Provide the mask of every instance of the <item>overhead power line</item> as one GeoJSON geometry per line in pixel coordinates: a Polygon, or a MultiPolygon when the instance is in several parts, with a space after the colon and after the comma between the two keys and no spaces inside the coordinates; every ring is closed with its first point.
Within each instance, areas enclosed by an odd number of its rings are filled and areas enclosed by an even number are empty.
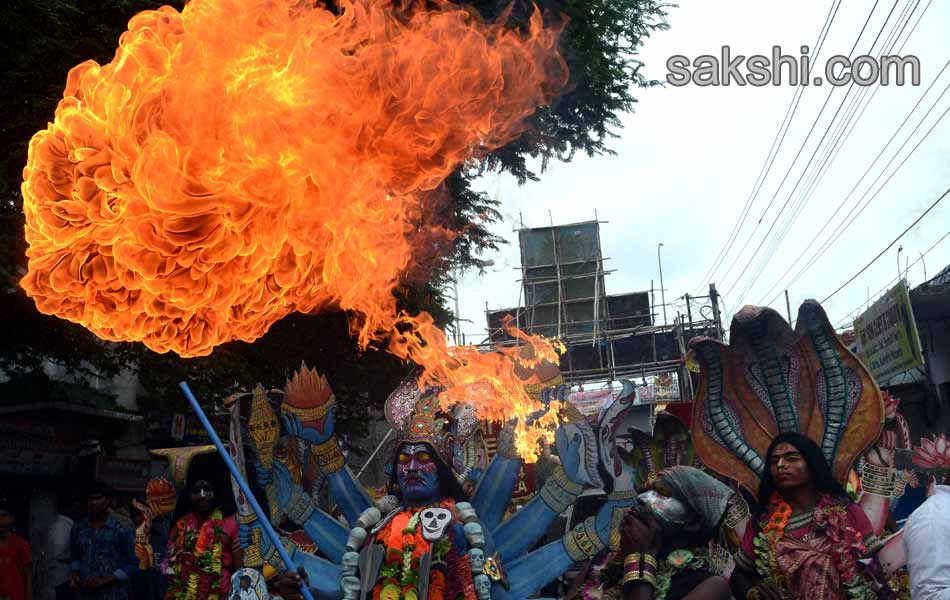
{"type": "MultiPolygon", "coordinates": [[[[767,156],[763,163],[752,189],[727,239],[714,260],[712,265],[694,290],[698,292],[708,283],[712,281],[712,276],[722,263],[731,249],[737,237],[764,182],[768,175],[776,157],[782,146],[791,123],[796,113],[801,97],[806,86],[804,83],[796,88],[779,128],[774,136],[767,156]]],[[[828,33],[836,17],[841,4],[841,0],[833,0],[815,45],[815,49],[809,60],[809,69],[806,77],[810,77],[811,71],[820,53],[828,33]]]]}
{"type": "MultiPolygon", "coordinates": [[[[805,247],[810,249],[815,242],[828,227],[850,198],[864,179],[870,172],[876,162],[883,154],[894,139],[916,110],[927,94],[939,78],[939,73],[918,100],[914,107],[907,115],[903,121],[867,168],[858,181],[848,194],[839,204],[831,216],[824,220],[821,227],[805,247]]],[[[875,86],[869,98],[845,134],[844,138],[835,150],[833,156],[822,166],[825,170],[815,179],[806,193],[806,202],[808,201],[830,167],[866,110],[882,86],[875,86]]],[[[759,304],[763,303],[773,291],[779,290],[766,304],[771,304],[780,298],[782,291],[797,280],[801,272],[793,280],[784,286],[780,286],[782,275],[778,277],[773,285],[763,294],[759,304]]],[[[922,18],[929,8],[933,0],[930,0],[924,8],[898,50],[896,54],[900,55],[904,47],[918,26],[922,18]]],[[[789,267],[790,271],[801,258],[800,256],[789,267]]],[[[903,33],[903,27],[897,37],[898,40],[903,33]]],[[[863,96],[867,95],[867,87],[863,91],[863,96]]]]}
{"type": "MultiPolygon", "coordinates": [[[[815,118],[795,156],[756,225],[728,268],[723,278],[724,281],[734,268],[754,237],[759,224],[763,221],[777,198],[780,191],[784,185],[803,152],[830,100],[835,88],[831,87],[821,108],[815,118]]],[[[740,282],[773,229],[788,202],[787,199],[785,205],[780,209],[773,222],[747,261],[739,274],[728,288],[726,293],[731,293],[740,282]]],[[[879,0],[876,0],[850,51],[849,56],[853,54],[865,32],[879,0]]],[[[884,29],[899,1],[895,0],[889,13],[872,45],[873,48],[884,29]]],[[[737,299],[740,304],[742,300],[741,294],[737,299]]],[[[837,117],[837,111],[832,121],[837,117]]],[[[819,145],[824,141],[824,135],[819,145]]]]}
{"type": "MultiPolygon", "coordinates": [[[[878,175],[861,197],[823,243],[808,262],[784,287],[786,289],[793,284],[827,252],[864,211],[871,202],[875,199],[907,161],[929,136],[950,110],[950,103],[923,136],[871,196],[861,205],[862,201],[881,178],[886,170],[890,166],[926,119],[932,110],[950,88],[949,84],[944,90],[901,146],[881,169],[878,175]],[[860,209],[855,213],[860,204],[860,209]]],[[[846,198],[850,197],[870,171],[877,159],[876,157],[865,173],[854,186],[846,198]]],[[[823,227],[806,247],[810,247],[824,229],[823,227]]],[[[780,296],[780,291],[769,304],[780,296]]],[[[886,150],[886,144],[877,158],[886,150]]]]}
{"type": "MultiPolygon", "coordinates": [[[[857,108],[868,94],[868,87],[860,87],[845,110],[843,116],[835,127],[835,120],[854,88],[852,81],[825,133],[799,177],[786,202],[786,207],[804,179],[805,184],[771,240],[754,273],[740,293],[740,298],[744,298],[754,287],[771,263],[772,258],[778,250],[811,198],[818,184],[828,171],[876,93],[882,86],[875,86],[874,91],[856,119],[857,108]],[[809,175],[809,168],[820,150],[822,154],[816,166],[809,175]],[[822,143],[833,126],[835,130],[828,142],[822,150],[822,143]]],[[[909,0],[891,29],[879,52],[879,58],[893,53],[894,48],[910,21],[921,0],[909,0]]],[[[765,295],[774,289],[774,284],[765,295]]],[[[868,54],[873,53],[874,44],[868,54]]]]}
{"type": "MultiPolygon", "coordinates": [[[[919,263],[934,249],[948,237],[950,237],[950,230],[939,239],[925,251],[913,262],[909,264],[907,268],[914,267],[919,263]]],[[[840,329],[844,323],[852,319],[857,312],[870,303],[870,295],[868,300],[863,302],[847,313],[847,315],[836,324],[835,328],[840,329]]],[[[900,280],[902,276],[899,276],[892,279],[883,286],[876,292],[872,295],[876,299],[882,293],[890,288],[895,283],[900,280]]]]}
{"type": "Polygon", "coordinates": [[[914,227],[928,214],[948,195],[950,195],[950,187],[945,192],[938,197],[919,217],[879,253],[867,264],[833,292],[821,301],[822,304],[826,302],[833,297],[862,274],[901,239],[907,233],[914,227]]]}

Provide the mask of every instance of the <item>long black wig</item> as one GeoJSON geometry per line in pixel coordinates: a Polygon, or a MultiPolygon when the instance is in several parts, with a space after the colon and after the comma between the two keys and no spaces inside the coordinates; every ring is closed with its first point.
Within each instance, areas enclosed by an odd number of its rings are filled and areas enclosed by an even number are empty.
{"type": "Polygon", "coordinates": [[[827,494],[836,499],[851,503],[851,500],[842,486],[835,478],[833,472],[816,443],[804,435],[794,432],[785,432],[775,437],[768,448],[765,458],[765,469],[759,486],[758,495],[759,509],[763,510],[768,507],[772,495],[776,490],[770,467],[775,448],[782,443],[788,443],[797,449],[805,460],[812,483],[817,492],[827,494]]]}
{"type": "Polygon", "coordinates": [[[236,504],[232,491],[229,472],[223,461],[218,454],[215,452],[194,456],[188,466],[185,488],[179,492],[172,523],[176,523],[183,516],[188,514],[192,509],[190,493],[195,483],[200,480],[205,480],[211,483],[214,489],[214,505],[222,511],[223,516],[233,515],[236,511],[236,504]]]}

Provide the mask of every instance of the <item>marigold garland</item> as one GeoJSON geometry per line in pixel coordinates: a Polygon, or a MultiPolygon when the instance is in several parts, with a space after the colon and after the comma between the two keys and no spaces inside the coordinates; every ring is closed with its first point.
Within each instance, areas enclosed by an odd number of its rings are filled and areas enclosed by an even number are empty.
{"type": "Polygon", "coordinates": [[[175,554],[171,558],[174,575],[170,581],[166,598],[170,600],[218,600],[218,588],[221,584],[223,547],[222,542],[225,536],[221,511],[216,509],[202,524],[197,532],[189,528],[183,518],[179,524],[173,549],[175,554]]]}
{"type": "MultiPolygon", "coordinates": [[[[380,579],[374,587],[373,600],[417,600],[419,561],[424,554],[430,553],[433,560],[428,591],[428,600],[476,600],[473,582],[467,557],[459,557],[453,545],[451,535],[431,545],[422,535],[418,513],[407,510],[396,515],[377,533],[377,539],[385,544],[385,562],[380,571],[380,579]]],[[[454,511],[454,502],[447,500],[439,505],[454,511]]]]}
{"type": "MultiPolygon", "coordinates": [[[[861,599],[876,597],[861,570],[859,561],[867,552],[860,533],[849,523],[846,509],[829,496],[822,494],[812,516],[814,526],[828,537],[830,543],[829,552],[841,583],[850,598],[861,599]]],[[[777,492],[772,495],[768,512],[760,522],[760,532],[753,540],[756,557],[756,568],[765,581],[783,590],[787,589],[782,572],[775,557],[775,547],[784,535],[792,512],[791,506],[777,492]]]]}

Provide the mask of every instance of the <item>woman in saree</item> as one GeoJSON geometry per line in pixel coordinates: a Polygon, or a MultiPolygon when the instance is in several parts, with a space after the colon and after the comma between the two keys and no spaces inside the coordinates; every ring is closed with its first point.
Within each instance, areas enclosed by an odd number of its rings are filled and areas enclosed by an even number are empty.
{"type": "Polygon", "coordinates": [[[851,500],[833,475],[818,446],[808,438],[798,433],[784,433],[774,438],[766,453],[766,465],[759,489],[759,513],[748,524],[736,559],[737,567],[731,581],[734,592],[738,598],[777,600],[783,598],[806,598],[810,600],[844,600],[850,598],[877,598],[875,587],[863,560],[873,556],[882,545],[862,508],[851,500]]]}

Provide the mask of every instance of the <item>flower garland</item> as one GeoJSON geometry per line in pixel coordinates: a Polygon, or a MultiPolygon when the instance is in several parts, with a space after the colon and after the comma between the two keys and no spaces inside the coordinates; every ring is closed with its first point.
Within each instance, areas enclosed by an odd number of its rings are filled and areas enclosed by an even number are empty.
{"type": "MultiPolygon", "coordinates": [[[[830,542],[829,549],[833,564],[839,576],[841,584],[850,598],[863,599],[876,597],[861,570],[859,561],[866,553],[866,548],[862,540],[862,534],[850,525],[846,509],[829,496],[822,494],[812,516],[812,521],[817,531],[823,532],[830,542]]],[[[787,589],[782,571],[776,559],[775,551],[778,543],[785,534],[792,512],[791,506],[776,492],[770,499],[770,507],[765,518],[760,521],[760,531],[754,539],[756,569],[766,582],[783,590],[787,589]]]]}
{"type": "MultiPolygon", "coordinates": [[[[422,537],[419,515],[421,511],[404,511],[398,514],[377,534],[377,540],[382,542],[385,547],[384,563],[380,571],[380,579],[374,587],[373,600],[417,600],[419,580],[419,561],[424,554],[429,553],[432,558],[428,592],[428,600],[476,600],[470,565],[466,556],[459,553],[454,543],[454,531],[450,529],[449,535],[431,544],[422,537]]],[[[440,505],[453,511],[454,502],[446,501],[440,505]]]]}
{"type": "Polygon", "coordinates": [[[170,580],[167,598],[175,600],[218,600],[220,591],[222,568],[222,540],[225,536],[221,511],[216,508],[197,531],[191,526],[195,519],[194,515],[189,515],[179,523],[174,549],[175,555],[171,559],[174,575],[170,580]]]}

